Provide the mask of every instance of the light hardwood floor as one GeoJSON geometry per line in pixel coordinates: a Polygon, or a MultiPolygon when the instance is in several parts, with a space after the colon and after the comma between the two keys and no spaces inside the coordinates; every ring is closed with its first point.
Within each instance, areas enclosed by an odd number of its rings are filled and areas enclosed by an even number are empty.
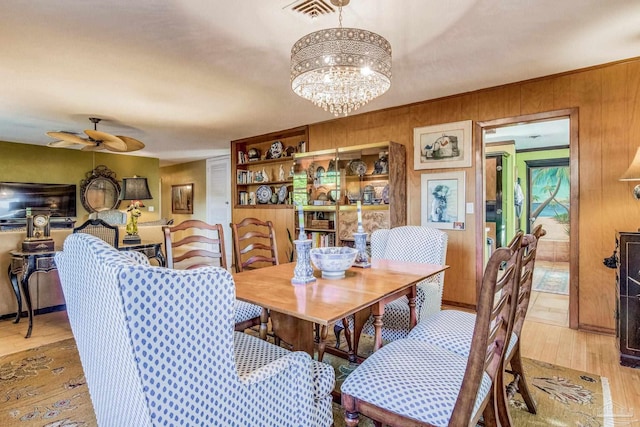
{"type": "MultiPolygon", "coordinates": [[[[612,394],[614,422],[616,426],[640,426],[640,369],[620,367],[615,337],[572,330],[565,327],[527,320],[523,330],[522,350],[524,356],[546,362],[600,375],[609,379],[612,394]]],[[[62,311],[36,316],[34,320],[34,330],[31,338],[25,340],[26,319],[22,319],[19,324],[13,324],[10,319],[0,321],[0,356],[5,355],[72,337],[66,311],[62,311]]]]}

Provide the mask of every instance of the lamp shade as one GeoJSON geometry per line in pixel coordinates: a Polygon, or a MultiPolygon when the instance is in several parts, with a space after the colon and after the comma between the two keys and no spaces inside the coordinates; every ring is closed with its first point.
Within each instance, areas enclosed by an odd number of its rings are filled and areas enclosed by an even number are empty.
{"type": "Polygon", "coordinates": [[[638,148],[636,152],[635,156],[631,164],[624,174],[618,179],[621,181],[633,181],[640,180],[640,148],[638,148]]]}
{"type": "Polygon", "coordinates": [[[122,200],[147,200],[152,199],[146,178],[140,177],[133,177],[131,178],[123,178],[121,191],[119,199],[122,200]]]}

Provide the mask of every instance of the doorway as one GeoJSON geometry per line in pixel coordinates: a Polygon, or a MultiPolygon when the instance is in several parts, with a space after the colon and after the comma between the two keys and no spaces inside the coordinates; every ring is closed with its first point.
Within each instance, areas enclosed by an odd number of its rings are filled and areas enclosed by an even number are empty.
{"type": "MultiPolygon", "coordinates": [[[[578,125],[577,108],[476,123],[474,138],[478,162],[476,186],[476,204],[484,207],[481,218],[476,218],[478,248],[476,254],[478,260],[476,272],[480,278],[490,250],[485,247],[493,239],[487,239],[494,218],[500,222],[502,235],[499,240],[496,235],[495,247],[504,246],[519,229],[528,232],[539,222],[544,222],[544,227],[548,234],[540,240],[534,278],[546,284],[532,296],[532,308],[539,301],[542,307],[548,305],[553,319],[545,323],[563,324],[577,330],[578,323],[578,198],[578,152],[577,133],[578,125]],[[495,215],[494,200],[490,197],[496,174],[488,169],[498,155],[503,161],[500,169],[502,190],[500,195],[501,215],[495,215]],[[553,133],[553,127],[564,126],[563,136],[550,136],[545,133],[553,133]],[[497,155],[495,145],[512,146],[510,150],[499,149],[497,155]],[[540,130],[540,133],[530,133],[532,129],[540,130]],[[559,313],[564,309],[564,321],[559,313]]],[[[528,316],[536,317],[531,308],[528,316]]]]}

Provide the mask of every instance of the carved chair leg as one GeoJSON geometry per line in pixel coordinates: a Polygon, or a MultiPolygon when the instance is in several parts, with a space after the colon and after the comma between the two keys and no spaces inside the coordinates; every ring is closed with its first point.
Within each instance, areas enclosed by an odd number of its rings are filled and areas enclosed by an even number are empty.
{"type": "Polygon", "coordinates": [[[345,335],[345,339],[347,343],[348,348],[348,352],[352,352],[353,348],[352,342],[351,331],[350,331],[348,322],[347,318],[342,318],[342,323],[345,335]]]}
{"type": "Polygon", "coordinates": [[[345,425],[348,427],[357,427],[359,424],[359,413],[357,412],[347,412],[346,410],[345,415],[345,425]]]}
{"type": "Polygon", "coordinates": [[[515,375],[520,377],[517,386],[518,392],[521,394],[529,412],[533,414],[537,413],[536,403],[529,389],[524,372],[523,364],[522,366],[519,342],[515,347],[513,356],[510,362],[511,367],[515,375]]]}

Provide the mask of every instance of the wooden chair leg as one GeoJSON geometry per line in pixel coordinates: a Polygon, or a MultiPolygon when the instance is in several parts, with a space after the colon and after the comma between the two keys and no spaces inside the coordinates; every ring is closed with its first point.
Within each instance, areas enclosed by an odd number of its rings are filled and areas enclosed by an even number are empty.
{"type": "Polygon", "coordinates": [[[340,336],[343,329],[343,326],[339,323],[341,322],[336,322],[334,325],[334,334],[336,338],[336,341],[335,348],[339,349],[340,348],[341,340],[340,336]]]}
{"type": "Polygon", "coordinates": [[[350,353],[353,349],[351,333],[349,327],[347,318],[342,318],[342,323],[345,335],[345,339],[347,342],[348,350],[350,353]]]}
{"type": "Polygon", "coordinates": [[[528,411],[533,414],[537,413],[536,403],[529,389],[524,372],[524,370],[521,359],[520,347],[518,342],[515,347],[513,355],[510,362],[511,368],[515,375],[519,377],[517,388],[527,406],[528,411]]]}

